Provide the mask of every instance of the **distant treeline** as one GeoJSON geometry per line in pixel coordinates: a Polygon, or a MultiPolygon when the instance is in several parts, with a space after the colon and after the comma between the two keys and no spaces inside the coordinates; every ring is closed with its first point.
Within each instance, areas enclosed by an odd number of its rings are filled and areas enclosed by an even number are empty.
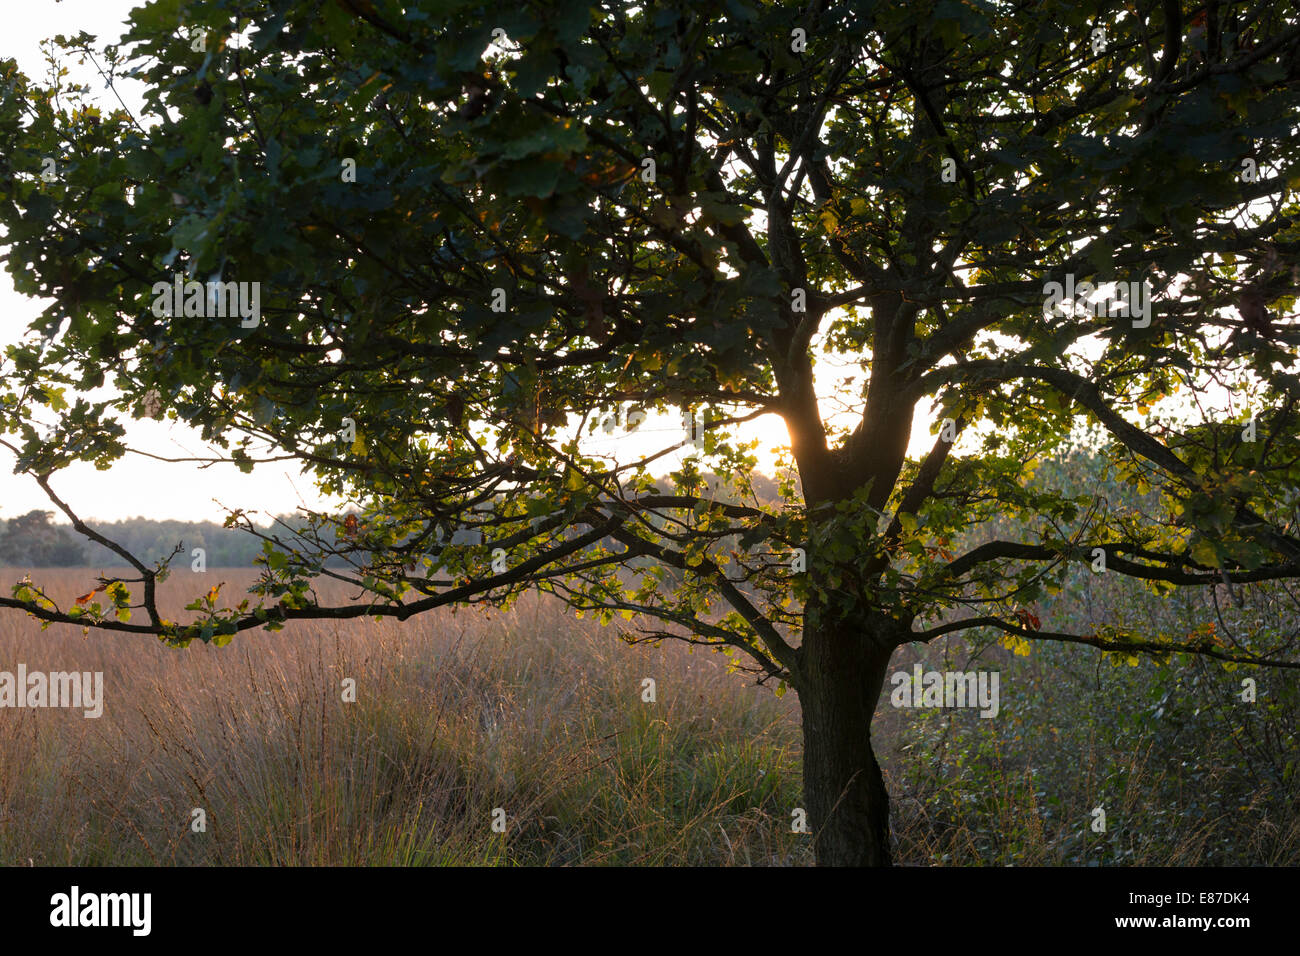
{"type": "MultiPolygon", "coordinates": [[[[176,520],[155,520],[140,517],[109,523],[95,523],[94,529],[148,564],[170,555],[179,544],[184,551],[173,560],[172,568],[189,566],[193,549],[202,547],[207,567],[251,567],[255,557],[261,550],[261,540],[245,531],[225,528],[215,522],[188,522],[176,520]]],[[[52,511],[34,510],[24,515],[7,519],[0,527],[0,564],[20,567],[99,566],[122,566],[123,558],[104,546],[84,538],[67,525],[54,523],[52,511]]]]}
{"type": "MultiPolygon", "coordinates": [[[[262,540],[244,530],[224,527],[214,522],[189,522],[178,520],[159,520],[138,517],[110,523],[93,523],[94,529],[148,564],[169,556],[179,544],[183,551],[172,562],[173,569],[189,566],[193,549],[202,547],[207,567],[250,567],[262,549],[262,540]]],[[[84,538],[68,525],[55,522],[53,511],[33,510],[23,515],[0,521],[0,566],[33,567],[58,567],[75,566],[98,567],[121,566],[124,560],[108,548],[84,538]]],[[[777,483],[758,473],[750,477],[758,498],[767,504],[777,497],[777,483]]],[[[285,538],[283,526],[270,522],[257,530],[269,535],[278,531],[285,538]]],[[[281,520],[293,527],[301,523],[301,518],[286,516],[281,520]]],[[[710,475],[704,480],[717,489],[716,479],[710,475]]]]}

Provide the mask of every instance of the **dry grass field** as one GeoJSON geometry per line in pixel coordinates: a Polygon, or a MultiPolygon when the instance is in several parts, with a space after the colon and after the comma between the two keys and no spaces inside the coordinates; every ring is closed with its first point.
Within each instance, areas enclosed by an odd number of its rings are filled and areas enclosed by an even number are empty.
{"type": "MultiPolygon", "coordinates": [[[[0,709],[0,864],[530,864],[804,863],[811,855],[788,825],[799,792],[797,703],[725,674],[720,657],[679,647],[627,647],[611,628],[575,619],[556,603],[535,597],[506,615],[470,610],[437,612],[409,621],[295,622],[280,633],[248,632],[223,649],[196,644],[179,652],[150,639],[40,625],[22,615],[0,615],[0,669],[103,671],[104,716],[86,720],[79,711],[0,709]],[[206,811],[207,833],[191,832],[191,811],[206,811]],[[656,703],[641,701],[644,677],[656,679],[656,703]],[[343,679],[356,679],[356,703],[342,702],[343,679]],[[492,832],[492,812],[506,810],[506,834],[492,832]]],[[[236,601],[252,572],[214,568],[200,586],[181,572],[165,583],[165,613],[185,620],[181,607],[218,580],[236,601]]],[[[90,571],[40,571],[56,601],[68,601],[94,586],[90,571]]],[[[333,581],[322,586],[322,600],[346,600],[346,587],[333,581]]],[[[5,586],[22,572],[3,571],[5,586]]]]}
{"type": "MultiPolygon", "coordinates": [[[[810,836],[791,833],[791,811],[800,806],[798,701],[726,674],[723,657],[677,645],[627,647],[616,629],[577,619],[558,603],[534,596],[507,614],[469,610],[435,612],[409,621],[298,622],[277,633],[245,632],[227,646],[172,650],[152,639],[40,626],[23,615],[0,613],[0,671],[103,671],[105,711],[97,720],[69,710],[0,709],[0,865],[566,865],[804,865],[811,862],[810,836]],[[656,680],[656,702],[642,701],[642,679],[656,680]],[[190,827],[195,808],[206,812],[206,833],[190,827]],[[342,701],[346,678],[356,681],[356,703],[342,701]],[[505,834],[491,828],[497,807],[506,812],[505,834]]],[[[1300,863],[1300,820],[1295,751],[1294,679],[1260,687],[1273,706],[1224,723],[1203,705],[1207,689],[1239,678],[1204,669],[1097,668],[1086,651],[1046,649],[1027,659],[996,654],[981,665],[1002,668],[1003,706],[997,721],[962,712],[880,710],[874,734],[893,798],[897,862],[907,864],[1112,864],[1300,863]],[[1089,811],[1100,803],[1106,806],[1110,829],[1091,833],[1089,811]]],[[[186,620],[182,606],[221,580],[223,599],[237,601],[253,572],[213,568],[200,580],[182,571],[164,584],[164,612],[186,620]]],[[[89,570],[39,571],[56,600],[68,602],[95,583],[89,570]]],[[[329,581],[320,590],[325,602],[349,600],[346,587],[329,581]]],[[[5,588],[23,572],[0,569],[5,588]]]]}

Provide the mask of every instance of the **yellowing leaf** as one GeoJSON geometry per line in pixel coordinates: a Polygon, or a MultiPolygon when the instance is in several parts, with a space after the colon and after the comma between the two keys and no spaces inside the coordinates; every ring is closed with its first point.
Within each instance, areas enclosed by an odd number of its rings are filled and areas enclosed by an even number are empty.
{"type": "Polygon", "coordinates": [[[1202,537],[1190,551],[1190,557],[1199,564],[1204,566],[1217,567],[1219,563],[1217,552],[1212,542],[1202,537]]]}
{"type": "Polygon", "coordinates": [[[1013,634],[1006,634],[1001,639],[1002,645],[1013,652],[1015,656],[1029,656],[1031,648],[1029,642],[1023,638],[1013,634]]]}

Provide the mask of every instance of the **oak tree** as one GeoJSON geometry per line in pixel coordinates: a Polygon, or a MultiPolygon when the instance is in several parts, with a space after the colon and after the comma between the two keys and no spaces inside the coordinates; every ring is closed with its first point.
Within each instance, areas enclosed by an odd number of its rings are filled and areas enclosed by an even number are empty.
{"type": "Polygon", "coordinates": [[[1079,643],[1122,654],[1205,654],[1230,663],[1297,667],[1295,648],[1269,630],[1195,639],[1124,626],[1048,631],[1034,608],[1081,566],[1172,588],[1260,587],[1300,576],[1297,327],[1300,29],[1293,7],[1264,0],[1089,2],[965,0],[838,4],[424,0],[156,0],[137,9],[120,44],[64,37],[65,55],[90,57],[113,86],[128,75],[146,84],[143,114],[99,105],[57,71],[41,81],[0,63],[0,243],[17,289],[52,300],[0,365],[3,443],[83,535],[115,549],[134,570],[112,586],[113,603],[60,606],[28,579],[0,603],[43,620],[160,637],[176,646],[308,618],[409,617],[445,604],[507,604],[534,588],[620,623],[628,639],[682,638],[733,656],[739,669],[798,693],[804,722],[804,794],[819,863],[889,863],[888,797],[871,743],[871,723],[891,656],[902,645],[970,632],[1079,643]],[[198,429],[220,459],[301,461],[323,489],[362,502],[358,514],[315,514],[265,541],[259,582],[243,602],[199,601],[189,621],[164,619],[155,594],[169,564],[116,549],[59,494],[59,472],[79,460],[107,468],[127,453],[126,418],[165,414],[198,429]],[[1065,447],[1085,424],[1105,430],[1109,459],[1159,503],[1141,514],[1028,480],[1036,463],[1065,447]],[[764,415],[784,420],[794,472],[774,504],[746,487],[757,460],[736,427],[764,415]],[[607,428],[625,434],[659,411],[685,415],[689,427],[654,450],[610,458],[590,441],[607,428]],[[310,583],[322,573],[355,580],[366,597],[343,607],[319,604],[310,583]],[[1010,515],[1021,533],[962,546],[971,528],[1010,515]],[[907,450],[919,414],[932,416],[933,446],[914,458],[907,450]],[[706,470],[731,481],[730,498],[709,490],[706,470]]]}

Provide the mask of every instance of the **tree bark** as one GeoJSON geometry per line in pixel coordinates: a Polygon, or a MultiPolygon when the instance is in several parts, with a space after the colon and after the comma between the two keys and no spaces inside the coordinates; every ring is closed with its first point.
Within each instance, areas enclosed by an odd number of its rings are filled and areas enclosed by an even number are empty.
{"type": "Polygon", "coordinates": [[[885,630],[866,615],[856,620],[820,621],[816,608],[806,611],[804,636],[800,656],[800,695],[804,744],[804,792],[818,866],[890,866],[888,794],[870,742],[871,723],[894,645],[885,630]]]}

